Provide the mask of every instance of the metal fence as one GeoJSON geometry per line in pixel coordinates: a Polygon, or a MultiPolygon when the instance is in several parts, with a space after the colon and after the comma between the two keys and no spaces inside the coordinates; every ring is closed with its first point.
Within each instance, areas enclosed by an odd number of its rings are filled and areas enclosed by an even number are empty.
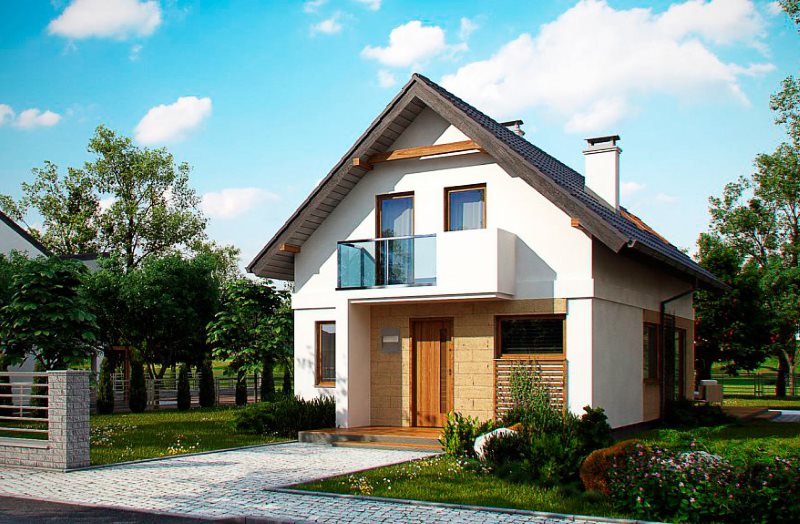
{"type": "MultiPolygon", "coordinates": [[[[178,382],[176,374],[167,374],[162,379],[145,378],[145,384],[147,395],[147,410],[177,408],[177,396],[178,382]]],[[[237,377],[214,377],[216,405],[235,405],[235,400],[237,377]]],[[[128,403],[130,386],[129,381],[121,374],[112,374],[112,381],[115,399],[114,406],[115,412],[124,412],[129,410],[128,403]]],[[[261,377],[257,375],[250,375],[245,378],[248,399],[248,403],[258,402],[260,398],[261,377]]],[[[199,390],[200,374],[190,374],[189,379],[189,384],[192,406],[199,406],[199,390]]],[[[96,393],[99,376],[96,376],[92,388],[92,410],[96,405],[96,393]]]]}
{"type": "Polygon", "coordinates": [[[0,372],[0,437],[9,438],[48,439],[49,429],[48,391],[49,387],[47,372],[0,372]]]}
{"type": "MultiPolygon", "coordinates": [[[[737,395],[743,396],[766,397],[775,396],[778,373],[774,372],[757,371],[755,372],[743,372],[735,376],[728,375],[723,373],[712,373],[712,379],[717,380],[723,387],[723,391],[726,396],[737,395]]],[[[791,396],[796,396],[800,387],[800,374],[795,374],[795,391],[790,390],[790,381],[788,375],[786,380],[787,390],[787,394],[791,396]]]]}

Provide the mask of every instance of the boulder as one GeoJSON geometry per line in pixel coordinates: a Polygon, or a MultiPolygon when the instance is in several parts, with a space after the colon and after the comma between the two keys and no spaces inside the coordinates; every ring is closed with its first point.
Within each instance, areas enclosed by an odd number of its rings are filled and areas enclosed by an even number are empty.
{"type": "Polygon", "coordinates": [[[485,455],[485,448],[489,440],[493,438],[516,434],[517,431],[507,428],[500,428],[481,435],[475,439],[474,450],[479,460],[483,460],[485,455]]]}

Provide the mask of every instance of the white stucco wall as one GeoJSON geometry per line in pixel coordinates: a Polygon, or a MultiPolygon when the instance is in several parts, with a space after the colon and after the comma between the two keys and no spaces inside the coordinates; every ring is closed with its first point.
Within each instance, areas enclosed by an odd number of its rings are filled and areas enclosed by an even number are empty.
{"type": "Polygon", "coordinates": [[[591,329],[592,329],[593,302],[591,298],[569,299],[567,305],[566,332],[566,353],[568,380],[567,384],[568,406],[571,412],[579,415],[582,411],[583,406],[593,405],[593,381],[592,358],[593,342],[591,329]]]}

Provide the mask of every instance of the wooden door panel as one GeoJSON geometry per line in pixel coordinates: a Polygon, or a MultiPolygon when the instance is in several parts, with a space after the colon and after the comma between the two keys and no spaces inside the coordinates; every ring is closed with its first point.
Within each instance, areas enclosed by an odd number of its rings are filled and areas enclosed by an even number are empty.
{"type": "Polygon", "coordinates": [[[414,322],[415,386],[415,426],[440,427],[444,425],[447,412],[453,410],[453,362],[452,321],[448,320],[431,320],[414,322]]]}

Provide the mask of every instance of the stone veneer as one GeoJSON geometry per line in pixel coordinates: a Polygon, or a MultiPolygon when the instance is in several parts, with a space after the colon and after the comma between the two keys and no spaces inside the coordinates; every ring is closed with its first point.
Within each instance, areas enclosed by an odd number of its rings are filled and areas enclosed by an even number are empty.
{"type": "Polygon", "coordinates": [[[48,440],[40,440],[16,438],[0,438],[0,465],[66,470],[84,467],[90,465],[89,456],[90,424],[89,414],[90,410],[89,371],[47,371],[48,381],[49,431],[48,440]]]}
{"type": "Polygon", "coordinates": [[[371,306],[371,425],[409,426],[411,422],[410,327],[411,320],[430,318],[452,318],[454,331],[454,411],[484,420],[492,418],[494,414],[494,378],[493,363],[495,351],[495,316],[512,315],[566,313],[566,299],[541,299],[536,300],[483,301],[436,303],[414,303],[371,306]],[[380,330],[385,327],[396,327],[400,329],[401,349],[400,353],[381,353],[379,346],[380,330]]]}

